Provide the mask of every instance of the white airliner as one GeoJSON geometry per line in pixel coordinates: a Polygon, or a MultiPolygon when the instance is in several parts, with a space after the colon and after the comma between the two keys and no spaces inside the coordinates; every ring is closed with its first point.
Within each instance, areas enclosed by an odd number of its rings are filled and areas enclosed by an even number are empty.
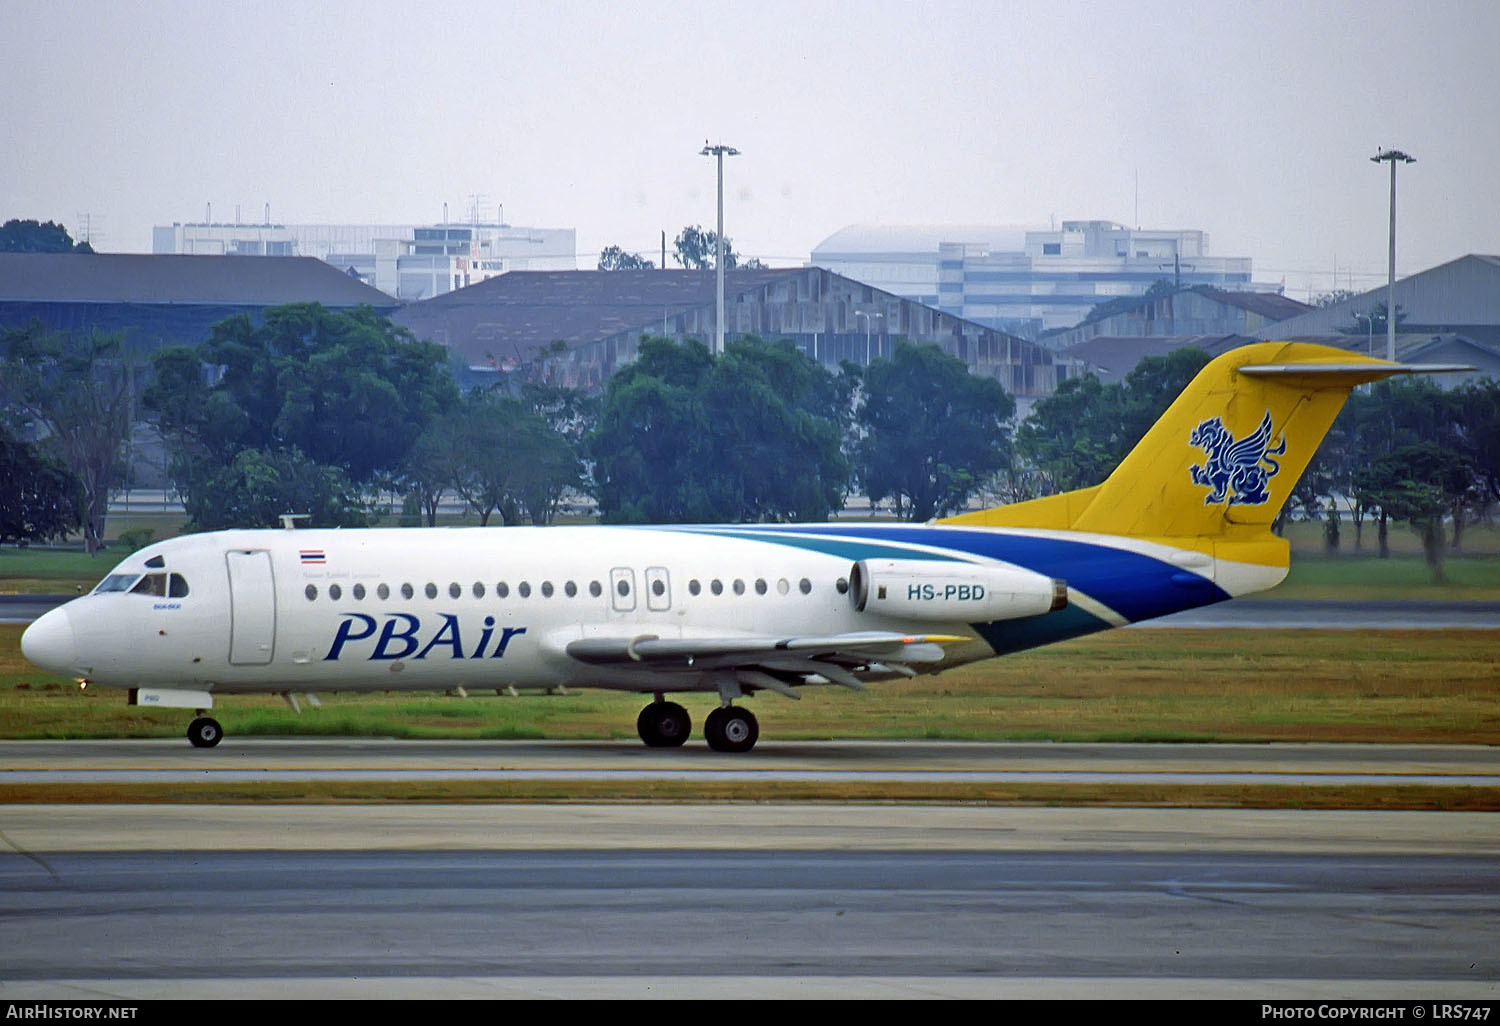
{"type": "Polygon", "coordinates": [[[1222,355],[1202,371],[1102,486],[920,525],[861,523],[782,525],[224,531],[186,536],[151,545],[123,560],[92,592],[44,615],[23,633],[22,651],[33,663],[91,684],[125,688],[135,705],[197,709],[187,735],[198,748],[218,744],[222,727],[206,714],[219,696],[270,692],[288,697],[334,691],[489,689],[568,686],[627,690],[655,696],[638,715],[638,734],[651,747],[681,746],[692,730],[688,711],[667,696],[687,692],[717,693],[720,702],[702,728],[715,751],[748,752],[760,733],[754,714],[733,702],[763,690],[795,699],[814,684],[863,689],[867,683],[912,677],[1269,588],[1286,574],[1289,550],[1268,528],[1353,386],[1393,374],[1455,369],[1403,366],[1302,343],[1261,343],[1222,355]]]}

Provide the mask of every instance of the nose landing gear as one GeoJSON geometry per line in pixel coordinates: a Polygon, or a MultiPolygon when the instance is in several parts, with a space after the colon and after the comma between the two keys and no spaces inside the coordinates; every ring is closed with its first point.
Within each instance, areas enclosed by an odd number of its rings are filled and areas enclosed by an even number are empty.
{"type": "Polygon", "coordinates": [[[191,722],[187,731],[187,737],[193,746],[199,748],[210,748],[216,746],[223,737],[223,731],[221,725],[211,717],[198,717],[191,722]]]}

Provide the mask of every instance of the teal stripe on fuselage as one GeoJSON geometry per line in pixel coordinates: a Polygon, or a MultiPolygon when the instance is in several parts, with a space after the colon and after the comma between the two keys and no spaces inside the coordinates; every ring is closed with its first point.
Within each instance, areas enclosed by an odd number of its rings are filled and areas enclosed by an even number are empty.
{"type": "MultiPolygon", "coordinates": [[[[791,535],[787,532],[796,528],[777,530],[760,530],[668,527],[663,529],[684,533],[693,533],[782,545],[841,557],[854,561],[871,558],[910,559],[916,558],[939,561],[968,561],[960,555],[948,554],[859,538],[834,538],[824,534],[808,535],[791,535]]],[[[932,539],[924,539],[921,544],[932,545],[932,539]]]]}
{"type": "Polygon", "coordinates": [[[739,530],[742,537],[828,551],[858,559],[873,555],[897,558],[1010,563],[1066,582],[1071,589],[1096,601],[1132,623],[1228,599],[1230,595],[1208,578],[1156,557],[1084,537],[1041,536],[1020,532],[953,526],[847,523],[822,525],[814,529],[806,525],[768,526],[739,530]],[[794,531],[809,537],[789,535],[794,531]]]}
{"type": "Polygon", "coordinates": [[[976,623],[970,625],[999,656],[1049,644],[1109,629],[1112,625],[1073,604],[1061,610],[1036,616],[1007,620],[976,623]]]}

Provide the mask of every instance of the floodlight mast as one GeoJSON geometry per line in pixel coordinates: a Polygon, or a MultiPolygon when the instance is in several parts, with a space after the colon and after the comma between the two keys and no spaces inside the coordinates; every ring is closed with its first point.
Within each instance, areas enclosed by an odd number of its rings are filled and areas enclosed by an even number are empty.
{"type": "Polygon", "coordinates": [[[739,155],[739,150],[724,144],[710,145],[707,140],[699,155],[716,157],[717,164],[717,199],[716,260],[716,308],[714,356],[723,354],[725,342],[724,321],[724,244],[723,160],[726,155],[731,156],[739,155]]]}
{"type": "Polygon", "coordinates": [[[1376,156],[1369,158],[1373,163],[1390,162],[1389,235],[1387,325],[1387,359],[1395,362],[1395,333],[1396,319],[1394,290],[1396,250],[1396,168],[1398,163],[1414,163],[1416,158],[1396,149],[1378,150],[1376,156]]]}

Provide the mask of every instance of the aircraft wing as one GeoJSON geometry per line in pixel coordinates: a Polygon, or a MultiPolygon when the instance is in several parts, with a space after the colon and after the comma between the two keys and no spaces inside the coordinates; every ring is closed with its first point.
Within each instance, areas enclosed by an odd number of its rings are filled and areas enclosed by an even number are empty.
{"type": "Polygon", "coordinates": [[[649,668],[668,672],[726,670],[735,672],[740,682],[797,697],[790,684],[827,681],[856,689],[864,689],[856,672],[915,676],[910,664],[939,662],[944,658],[943,644],[971,641],[967,637],[947,635],[910,635],[893,632],[871,631],[822,636],[662,639],[651,634],[628,638],[592,638],[573,641],[566,646],[567,656],[592,665],[649,668]]]}

